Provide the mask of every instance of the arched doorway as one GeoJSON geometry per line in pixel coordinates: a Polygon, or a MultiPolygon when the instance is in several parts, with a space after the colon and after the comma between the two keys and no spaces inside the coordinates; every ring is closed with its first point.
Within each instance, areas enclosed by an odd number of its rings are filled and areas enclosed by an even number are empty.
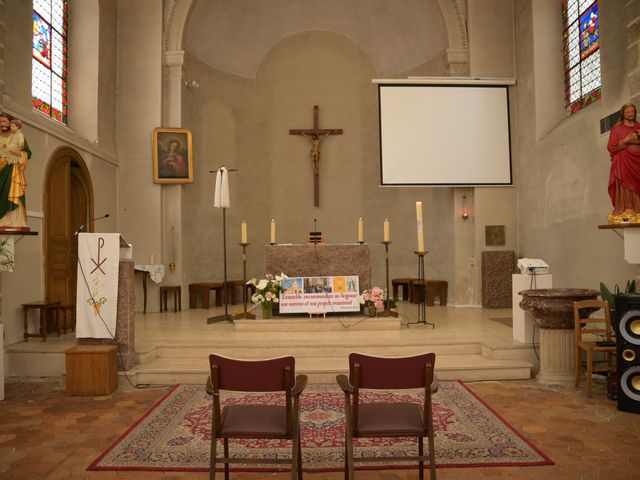
{"type": "Polygon", "coordinates": [[[79,153],[69,147],[64,147],[53,153],[46,172],[44,195],[44,246],[45,268],[45,298],[50,301],[59,301],[64,304],[75,304],[76,298],[77,270],[77,258],[78,254],[76,232],[82,225],[87,226],[82,231],[93,231],[93,224],[89,221],[93,216],[93,190],[89,172],[79,153]]]}

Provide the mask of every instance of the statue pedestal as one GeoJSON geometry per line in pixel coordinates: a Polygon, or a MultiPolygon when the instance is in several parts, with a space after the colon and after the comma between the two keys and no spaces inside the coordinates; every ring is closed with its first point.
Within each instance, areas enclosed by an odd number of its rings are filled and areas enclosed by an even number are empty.
{"type": "Polygon", "coordinates": [[[539,345],[540,367],[539,372],[536,378],[541,383],[569,383],[575,381],[575,335],[574,330],[564,329],[553,329],[541,328],[539,336],[539,345]]]}

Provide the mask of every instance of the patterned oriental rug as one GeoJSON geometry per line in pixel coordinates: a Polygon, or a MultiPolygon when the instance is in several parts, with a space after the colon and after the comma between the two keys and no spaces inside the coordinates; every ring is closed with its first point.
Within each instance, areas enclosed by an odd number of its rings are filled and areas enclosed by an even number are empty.
{"type": "MultiPolygon", "coordinates": [[[[208,471],[211,415],[212,403],[203,386],[181,385],[173,389],[89,466],[87,470],[102,471],[208,471]]],[[[434,395],[434,413],[436,457],[437,467],[524,466],[553,465],[552,461],[480,399],[463,382],[441,382],[439,391],[434,395]]],[[[344,397],[336,384],[308,385],[302,395],[301,429],[304,470],[309,472],[330,471],[342,471],[344,463],[344,397]]],[[[417,441],[410,439],[392,439],[374,438],[358,440],[354,449],[355,455],[417,455],[417,441]]],[[[241,457],[260,457],[266,451],[272,456],[289,458],[291,448],[289,441],[236,440],[230,442],[230,454],[241,457]]],[[[407,401],[422,402],[420,392],[409,391],[397,392],[369,392],[369,400],[388,401],[392,398],[401,398],[407,401]]],[[[230,465],[232,471],[276,471],[279,466],[239,465],[230,465]]],[[[238,393],[226,394],[222,401],[242,403],[255,394],[238,393]]],[[[364,466],[361,468],[416,468],[417,464],[400,465],[382,460],[379,466],[364,466]]],[[[258,394],[263,402],[275,402],[275,394],[258,394]]]]}

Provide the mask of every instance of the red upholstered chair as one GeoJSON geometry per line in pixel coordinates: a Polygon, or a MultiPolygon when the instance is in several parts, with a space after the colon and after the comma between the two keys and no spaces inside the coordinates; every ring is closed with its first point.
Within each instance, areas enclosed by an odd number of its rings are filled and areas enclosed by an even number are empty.
{"type": "Polygon", "coordinates": [[[349,377],[341,374],[335,378],[345,394],[346,430],[345,453],[345,479],[354,480],[354,462],[380,462],[382,458],[376,457],[354,458],[353,447],[353,439],[361,437],[416,437],[418,442],[418,456],[384,457],[384,461],[403,461],[414,460],[419,462],[419,479],[424,479],[424,461],[428,459],[431,480],[436,479],[434,437],[432,407],[432,394],[437,391],[437,381],[434,375],[435,353],[430,353],[409,357],[375,357],[351,352],[349,356],[349,377]],[[360,394],[360,389],[371,389],[396,390],[424,388],[424,401],[422,405],[404,402],[386,403],[363,403],[360,394]],[[428,437],[428,455],[424,455],[423,438],[428,437]]]}
{"type": "Polygon", "coordinates": [[[217,462],[224,463],[225,473],[225,480],[229,480],[229,463],[291,463],[291,479],[302,479],[302,467],[299,424],[300,396],[306,385],[308,378],[304,375],[295,376],[295,357],[283,357],[265,360],[252,361],[233,359],[213,354],[209,356],[211,374],[207,382],[207,392],[213,396],[210,474],[210,479],[215,480],[217,462]],[[291,459],[274,459],[270,458],[248,459],[229,458],[229,440],[237,438],[262,439],[289,439],[293,442],[291,459]],[[227,405],[221,408],[220,390],[248,392],[283,392],[283,405],[262,404],[238,405],[227,405]],[[219,438],[223,438],[224,456],[218,458],[216,445],[219,438]]]}

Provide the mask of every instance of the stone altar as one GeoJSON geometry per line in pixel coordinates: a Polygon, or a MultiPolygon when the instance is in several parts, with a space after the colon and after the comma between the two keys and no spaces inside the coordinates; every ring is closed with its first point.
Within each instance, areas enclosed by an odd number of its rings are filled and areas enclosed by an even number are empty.
{"type": "Polygon", "coordinates": [[[369,247],[365,244],[317,244],[313,245],[291,244],[265,245],[265,272],[269,274],[278,274],[283,273],[289,276],[327,276],[358,275],[360,291],[371,288],[371,272],[369,247]]]}

